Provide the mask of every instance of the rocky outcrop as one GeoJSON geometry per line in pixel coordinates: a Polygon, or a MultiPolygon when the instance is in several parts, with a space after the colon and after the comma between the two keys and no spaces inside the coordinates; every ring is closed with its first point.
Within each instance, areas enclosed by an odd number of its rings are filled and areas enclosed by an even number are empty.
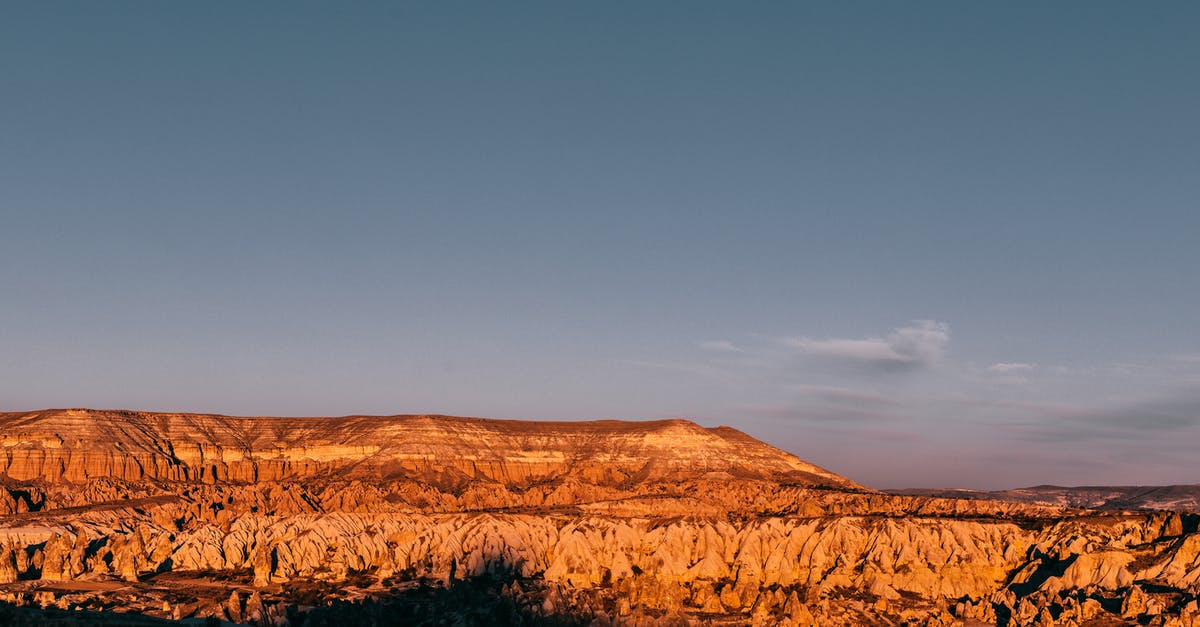
{"type": "MultiPolygon", "coordinates": [[[[277,516],[246,514],[226,525],[199,522],[180,530],[106,511],[67,524],[0,530],[0,567],[11,581],[153,580],[157,573],[250,572],[236,606],[257,593],[256,607],[280,600],[281,584],[298,581],[361,582],[382,592],[398,581],[435,581],[445,585],[481,577],[503,580],[535,580],[594,599],[610,617],[658,616],[673,612],[685,617],[719,616],[764,624],[786,619],[832,624],[853,618],[861,624],[926,620],[930,616],[1035,625],[1044,611],[1056,621],[1102,615],[1132,619],[1187,613],[1200,591],[1200,535],[1161,536],[1162,520],[1153,516],[1061,521],[1036,530],[1010,522],[878,517],[772,517],[735,522],[708,518],[652,519],[584,516],[567,518],[517,514],[402,514],[336,513],[277,516]]],[[[231,593],[223,592],[224,616],[237,620],[231,593]]]]}
{"type": "Polygon", "coordinates": [[[12,479],[81,482],[97,478],[213,483],[226,482],[252,483],[337,475],[377,480],[404,477],[444,486],[483,480],[519,487],[568,476],[599,485],[657,478],[699,476],[712,472],[742,477],[783,478],[803,484],[858,488],[856,484],[728,427],[705,428],[684,420],[649,421],[537,422],[430,416],[311,418],[245,418],[209,415],[80,410],[49,410],[38,412],[0,414],[0,472],[12,479]]]}
{"type": "Polygon", "coordinates": [[[0,426],[9,472],[0,489],[0,600],[27,608],[62,608],[87,617],[117,608],[163,618],[206,618],[256,624],[417,623],[449,612],[463,621],[610,625],[722,624],[741,625],[1058,625],[1119,624],[1200,625],[1200,516],[1187,513],[1096,512],[1055,506],[876,493],[862,488],[730,429],[706,429],[687,422],[540,424],[429,417],[315,419],[295,426],[284,421],[111,412],[42,412],[5,415],[0,426]]]}

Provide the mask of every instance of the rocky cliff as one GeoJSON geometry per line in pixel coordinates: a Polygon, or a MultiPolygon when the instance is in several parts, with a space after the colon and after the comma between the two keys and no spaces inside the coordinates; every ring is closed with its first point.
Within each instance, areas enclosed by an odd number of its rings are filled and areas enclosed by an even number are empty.
{"type": "Polygon", "coordinates": [[[1200,625],[1200,515],[1184,512],[1101,512],[1047,505],[875,493],[729,428],[706,429],[684,421],[645,422],[537,423],[422,416],[285,419],[78,411],[48,411],[0,416],[6,474],[0,504],[0,600],[13,604],[11,620],[56,608],[72,612],[40,619],[123,620],[115,611],[169,619],[208,617],[241,623],[311,625],[337,624],[924,625],[1200,625]]]}
{"type": "Polygon", "coordinates": [[[653,478],[698,476],[715,471],[739,477],[768,477],[855,489],[856,484],[728,427],[704,428],[685,420],[650,421],[537,422],[422,415],[321,418],[238,417],[72,409],[0,414],[0,471],[12,479],[79,482],[102,477],[129,480],[250,483],[335,476],[383,480],[406,477],[441,486],[483,480],[519,487],[572,475],[601,485],[653,478]]]}

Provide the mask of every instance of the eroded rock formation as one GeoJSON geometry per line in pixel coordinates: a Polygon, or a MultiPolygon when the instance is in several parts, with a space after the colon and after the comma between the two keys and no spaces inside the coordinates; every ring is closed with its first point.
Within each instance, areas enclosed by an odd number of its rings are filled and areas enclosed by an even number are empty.
{"type": "Polygon", "coordinates": [[[50,410],[40,412],[0,414],[0,472],[15,480],[80,482],[100,478],[140,481],[255,483],[332,476],[383,480],[405,476],[441,486],[484,480],[518,487],[569,475],[592,483],[605,484],[717,472],[756,477],[786,477],[806,484],[856,488],[852,482],[727,427],[705,428],[684,420],[651,421],[539,422],[427,416],[311,418],[248,418],[187,414],[156,414],[126,411],[50,410]]]}
{"type": "Polygon", "coordinates": [[[1183,512],[1101,512],[1017,503],[883,494],[871,491],[729,428],[706,429],[684,421],[651,422],[535,423],[428,417],[308,419],[242,418],[74,410],[2,415],[0,422],[5,478],[0,497],[0,600],[20,606],[88,610],[81,617],[122,610],[168,619],[207,616],[240,623],[319,624],[340,612],[368,624],[413,624],[449,613],[470,623],[850,625],[1050,625],[1119,624],[1200,625],[1200,515],[1183,512]]]}

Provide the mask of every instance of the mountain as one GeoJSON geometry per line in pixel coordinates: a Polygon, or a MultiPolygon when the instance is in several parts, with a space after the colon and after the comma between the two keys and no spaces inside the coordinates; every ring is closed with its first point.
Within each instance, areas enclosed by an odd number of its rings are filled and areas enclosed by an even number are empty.
{"type": "Polygon", "coordinates": [[[530,422],[435,416],[257,418],[76,409],[0,414],[0,624],[164,624],[177,620],[286,625],[534,624],[589,625],[971,625],[1200,624],[1200,515],[1186,512],[1101,511],[1065,504],[875,492],[728,427],[706,428],[687,421],[530,422]]]}
{"type": "Polygon", "coordinates": [[[490,480],[509,486],[522,486],[572,476],[603,484],[614,484],[633,479],[702,477],[709,472],[748,478],[773,478],[829,487],[863,488],[857,484],[728,427],[705,428],[685,420],[560,422],[543,422],[418,415],[315,418],[239,417],[73,409],[0,414],[0,433],[4,433],[0,471],[17,480],[82,481],[103,477],[116,479],[247,483],[332,477],[380,480],[411,478],[441,485],[490,480]]]}
{"type": "Polygon", "coordinates": [[[910,489],[888,491],[894,494],[1003,501],[1020,503],[1103,510],[1131,510],[1200,511],[1200,484],[1153,486],[1086,486],[1068,487],[1045,485],[999,491],[988,491],[953,489],[910,489]]]}

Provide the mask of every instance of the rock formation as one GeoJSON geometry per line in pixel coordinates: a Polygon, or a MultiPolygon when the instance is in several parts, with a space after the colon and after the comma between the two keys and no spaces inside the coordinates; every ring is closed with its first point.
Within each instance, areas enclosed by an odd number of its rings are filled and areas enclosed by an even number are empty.
{"type": "Polygon", "coordinates": [[[961,498],[973,500],[994,500],[1077,508],[1109,510],[1129,510],[1140,509],[1200,511],[1200,484],[1186,485],[1148,486],[1092,486],[1066,487],[1046,485],[1000,491],[919,489],[897,490],[894,494],[921,496],[935,496],[945,498],[961,498]]]}
{"type": "Polygon", "coordinates": [[[724,426],[710,430],[685,421],[544,423],[423,416],[280,419],[69,410],[0,415],[0,602],[0,620],[53,619],[55,608],[101,622],[115,610],[164,619],[198,617],[253,624],[482,624],[977,625],[1200,624],[1200,515],[1184,512],[1099,511],[1013,502],[877,493],[724,426]]]}
{"type": "Polygon", "coordinates": [[[0,414],[0,472],[12,479],[80,482],[100,478],[140,481],[256,483],[332,476],[378,480],[406,477],[441,486],[480,480],[521,487],[569,475],[599,484],[725,472],[735,476],[786,478],[807,484],[857,488],[852,482],[727,427],[707,429],[685,420],[640,421],[540,422],[423,416],[312,418],[247,418],[186,414],[155,414],[125,411],[51,410],[41,412],[0,414]]]}

